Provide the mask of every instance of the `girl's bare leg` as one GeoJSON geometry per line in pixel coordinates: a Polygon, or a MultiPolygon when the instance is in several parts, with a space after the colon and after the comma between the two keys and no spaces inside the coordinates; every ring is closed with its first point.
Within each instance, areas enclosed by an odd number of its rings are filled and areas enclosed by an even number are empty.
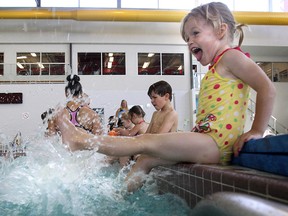
{"type": "Polygon", "coordinates": [[[142,156],[138,157],[136,162],[133,166],[131,170],[128,174],[126,178],[127,191],[129,192],[133,192],[135,191],[142,186],[145,181],[146,176],[145,175],[149,173],[151,170],[153,168],[160,165],[168,165],[175,164],[175,162],[171,161],[164,160],[159,158],[152,157],[147,155],[140,155],[142,156]]]}
{"type": "Polygon", "coordinates": [[[58,125],[62,135],[63,142],[69,146],[72,151],[75,150],[94,149],[101,153],[112,156],[120,156],[118,157],[140,154],[144,154],[165,160],[177,162],[186,161],[184,162],[205,163],[218,163],[220,156],[219,150],[213,139],[208,135],[199,133],[187,132],[183,132],[160,134],[145,134],[134,137],[123,137],[101,136],[96,136],[79,131],[66,117],[59,117],[58,125]]]}

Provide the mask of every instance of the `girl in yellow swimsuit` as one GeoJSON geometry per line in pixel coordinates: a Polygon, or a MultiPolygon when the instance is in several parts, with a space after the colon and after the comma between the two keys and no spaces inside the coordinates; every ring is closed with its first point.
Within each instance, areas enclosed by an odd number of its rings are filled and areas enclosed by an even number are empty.
{"type": "MultiPolygon", "coordinates": [[[[232,48],[228,48],[215,58],[215,63],[210,66],[209,70],[204,77],[201,84],[201,88],[199,96],[199,102],[196,125],[192,130],[194,132],[205,133],[212,137],[219,147],[220,153],[220,161],[223,165],[229,162],[232,154],[232,146],[238,138],[243,132],[245,121],[246,110],[249,97],[249,86],[240,79],[232,79],[223,77],[217,73],[216,68],[218,63],[224,54],[232,48]]],[[[233,48],[241,51],[239,47],[233,48]]]]}

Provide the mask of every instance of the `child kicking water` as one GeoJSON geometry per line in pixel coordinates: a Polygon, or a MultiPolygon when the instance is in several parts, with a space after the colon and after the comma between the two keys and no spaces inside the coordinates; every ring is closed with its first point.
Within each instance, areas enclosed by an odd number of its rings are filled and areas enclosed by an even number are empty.
{"type": "MultiPolygon", "coordinates": [[[[185,162],[215,164],[219,163],[224,164],[229,163],[233,150],[236,157],[245,142],[251,139],[261,138],[267,127],[272,110],[275,96],[275,89],[272,83],[260,67],[242,52],[239,48],[243,39],[243,33],[240,26],[236,26],[233,15],[225,4],[212,2],[195,8],[183,19],[181,31],[183,39],[187,42],[190,51],[193,55],[203,66],[210,65],[210,69],[202,80],[199,96],[199,103],[196,126],[191,132],[179,132],[160,134],[146,134],[134,137],[122,137],[96,136],[82,132],[71,124],[68,118],[60,112],[55,116],[56,122],[61,133],[63,142],[73,150],[95,149],[100,153],[115,156],[123,156],[139,154],[143,154],[162,159],[155,162],[152,167],[161,165],[172,164],[179,162],[185,162]],[[249,93],[249,86],[257,92],[255,119],[249,132],[243,133],[249,93]],[[239,30],[240,35],[238,47],[233,48],[234,32],[239,30]]],[[[129,192],[134,190],[138,187],[130,187],[129,192]]]]}

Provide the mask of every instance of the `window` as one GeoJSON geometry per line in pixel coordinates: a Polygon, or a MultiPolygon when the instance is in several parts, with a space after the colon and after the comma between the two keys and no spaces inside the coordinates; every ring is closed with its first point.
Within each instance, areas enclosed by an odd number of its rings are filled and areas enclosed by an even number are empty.
{"type": "Polygon", "coordinates": [[[0,76],[3,76],[4,74],[4,53],[0,53],[0,76]]]}
{"type": "Polygon", "coordinates": [[[259,62],[257,63],[267,75],[271,81],[272,80],[274,82],[288,82],[288,63],[286,62],[259,62]]]}
{"type": "Polygon", "coordinates": [[[81,75],[101,75],[101,53],[78,53],[78,74],[81,75]]]}
{"type": "MultiPolygon", "coordinates": [[[[141,9],[160,9],[185,10],[194,8],[196,6],[210,2],[212,1],[210,0],[149,0],[144,1],[138,0],[92,0],[69,0],[71,1],[63,0],[0,0],[0,7],[37,7],[37,3],[41,3],[41,7],[45,8],[48,7],[79,8],[125,8],[134,9],[132,8],[141,9]]],[[[288,12],[287,0],[252,0],[254,1],[246,0],[219,0],[217,1],[225,3],[232,11],[263,11],[284,12],[288,12]]]]}
{"type": "Polygon", "coordinates": [[[117,0],[104,0],[106,1],[100,0],[92,0],[94,1],[88,0],[81,0],[79,1],[80,7],[85,7],[90,8],[88,7],[103,8],[117,8],[117,0]]]}
{"type": "Polygon", "coordinates": [[[115,53],[109,52],[111,53],[102,53],[102,59],[103,71],[103,75],[125,75],[126,73],[126,66],[125,53],[115,53]]]}
{"type": "Polygon", "coordinates": [[[138,75],[184,75],[184,54],[182,53],[154,53],[150,52],[152,53],[138,53],[138,75]]]}
{"type": "Polygon", "coordinates": [[[126,66],[125,53],[108,52],[106,53],[88,53],[84,52],[86,53],[78,53],[78,74],[81,75],[125,75],[126,73],[126,66]]]}
{"type": "Polygon", "coordinates": [[[162,56],[162,74],[165,75],[184,75],[184,54],[182,53],[163,53],[162,56]]]}
{"type": "Polygon", "coordinates": [[[22,53],[17,53],[16,63],[17,67],[16,72],[18,76],[33,76],[37,75],[37,76],[41,75],[45,76],[46,75],[65,75],[65,53],[56,53],[58,52],[48,53],[30,52],[28,53],[24,52],[22,53]]]}
{"type": "Polygon", "coordinates": [[[138,75],[159,75],[161,74],[160,57],[160,53],[138,53],[138,75]]]}
{"type": "Polygon", "coordinates": [[[158,7],[158,0],[147,0],[143,1],[135,0],[121,0],[121,7],[124,8],[139,8],[154,9],[152,8],[157,9],[158,7]]]}

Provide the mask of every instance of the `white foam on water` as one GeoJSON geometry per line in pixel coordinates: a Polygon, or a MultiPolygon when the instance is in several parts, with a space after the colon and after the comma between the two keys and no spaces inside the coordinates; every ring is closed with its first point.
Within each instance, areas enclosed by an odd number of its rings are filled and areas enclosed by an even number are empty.
{"type": "MultiPolygon", "coordinates": [[[[80,151],[72,153],[61,143],[60,137],[47,138],[42,131],[35,136],[26,140],[22,137],[26,146],[26,156],[19,157],[13,160],[0,157],[0,206],[1,212],[5,215],[95,215],[155,215],[150,213],[156,210],[160,206],[151,207],[151,202],[160,204],[173,215],[173,211],[181,212],[185,215],[190,210],[183,201],[174,196],[157,194],[156,185],[151,182],[141,190],[132,195],[123,197],[120,192],[123,190],[124,180],[126,176],[128,167],[120,171],[119,164],[110,165],[105,160],[105,156],[94,151],[80,151]],[[171,210],[171,196],[174,200],[174,210],[171,210]]],[[[5,142],[6,137],[0,135],[1,140],[5,142]]]]}

